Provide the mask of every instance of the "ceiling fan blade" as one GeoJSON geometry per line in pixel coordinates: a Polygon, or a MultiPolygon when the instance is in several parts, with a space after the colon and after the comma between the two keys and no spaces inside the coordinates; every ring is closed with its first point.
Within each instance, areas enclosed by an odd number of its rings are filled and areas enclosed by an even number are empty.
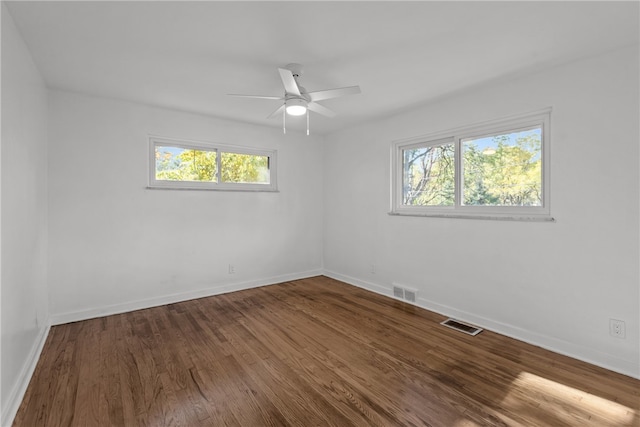
{"type": "Polygon", "coordinates": [[[284,104],[270,114],[267,118],[268,119],[272,118],[282,113],[283,113],[284,109],[285,109],[285,105],[284,104]]]}
{"type": "Polygon", "coordinates": [[[286,93],[291,94],[298,96],[301,96],[301,94],[292,72],[287,69],[278,68],[286,93]]]}
{"type": "Polygon", "coordinates": [[[310,92],[308,94],[313,102],[323,100],[344,96],[353,94],[357,94],[361,93],[360,86],[352,86],[348,87],[340,88],[310,92]]]}
{"type": "Polygon", "coordinates": [[[252,98],[264,99],[275,100],[281,100],[285,99],[283,97],[273,96],[252,95],[236,94],[226,94],[229,96],[239,97],[252,98]]]}
{"type": "Polygon", "coordinates": [[[312,111],[328,117],[333,117],[337,114],[336,113],[329,109],[319,104],[314,102],[311,102],[307,104],[307,108],[312,111]]]}

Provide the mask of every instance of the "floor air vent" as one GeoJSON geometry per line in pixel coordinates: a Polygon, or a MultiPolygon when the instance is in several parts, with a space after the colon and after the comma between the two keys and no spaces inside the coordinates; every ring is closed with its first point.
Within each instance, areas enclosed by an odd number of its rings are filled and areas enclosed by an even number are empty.
{"type": "Polygon", "coordinates": [[[478,327],[461,322],[450,318],[440,323],[443,325],[467,334],[473,336],[479,334],[483,329],[478,327]]]}
{"type": "Polygon", "coordinates": [[[393,296],[397,298],[406,300],[407,301],[415,303],[417,300],[417,290],[405,288],[395,285],[393,285],[393,296]]]}

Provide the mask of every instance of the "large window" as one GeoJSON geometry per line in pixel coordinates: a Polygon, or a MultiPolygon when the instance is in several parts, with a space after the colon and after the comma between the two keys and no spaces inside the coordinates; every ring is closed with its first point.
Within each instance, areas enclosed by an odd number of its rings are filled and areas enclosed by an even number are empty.
{"type": "Polygon", "coordinates": [[[149,167],[150,173],[149,186],[156,188],[197,189],[230,190],[259,191],[276,191],[276,152],[271,150],[264,150],[207,143],[175,140],[151,137],[150,142],[150,158],[149,167]]]}
{"type": "Polygon", "coordinates": [[[457,129],[436,135],[394,142],[392,146],[393,167],[392,188],[392,214],[513,219],[536,219],[549,220],[549,110],[533,114],[457,129]]]}

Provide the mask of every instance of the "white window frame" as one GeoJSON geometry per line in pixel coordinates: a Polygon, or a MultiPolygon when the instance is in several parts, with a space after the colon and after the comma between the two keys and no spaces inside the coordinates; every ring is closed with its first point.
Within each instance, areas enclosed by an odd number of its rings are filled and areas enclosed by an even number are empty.
{"type": "Polygon", "coordinates": [[[551,108],[536,112],[459,128],[418,137],[394,141],[391,146],[391,215],[425,216],[458,218],[539,221],[554,221],[550,214],[550,120],[551,108]],[[541,145],[542,171],[542,206],[466,206],[462,204],[462,186],[463,182],[462,165],[462,140],[514,132],[533,127],[541,127],[542,139],[541,145]],[[403,204],[403,150],[413,148],[444,144],[453,143],[455,150],[455,201],[453,206],[408,206],[403,204]]]}
{"type": "Polygon", "coordinates": [[[277,150],[260,149],[207,142],[149,136],[149,151],[148,162],[149,179],[148,188],[153,189],[203,190],[236,191],[246,191],[277,192],[277,150]],[[156,161],[155,154],[156,146],[167,146],[198,150],[215,151],[217,166],[217,182],[185,181],[156,180],[156,161]],[[221,155],[225,152],[269,157],[269,183],[262,184],[258,183],[242,183],[220,182],[221,166],[221,155]]]}

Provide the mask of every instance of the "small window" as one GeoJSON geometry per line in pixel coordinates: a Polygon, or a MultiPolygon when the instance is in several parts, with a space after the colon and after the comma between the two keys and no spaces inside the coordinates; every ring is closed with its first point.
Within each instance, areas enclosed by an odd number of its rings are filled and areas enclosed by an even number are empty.
{"type": "Polygon", "coordinates": [[[276,152],[272,150],[264,150],[207,143],[174,140],[151,137],[150,142],[150,187],[155,188],[232,190],[247,191],[276,191],[276,152]]]}
{"type": "Polygon", "coordinates": [[[549,219],[549,130],[550,110],[534,114],[453,130],[442,134],[395,142],[392,147],[393,165],[392,214],[462,217],[493,217],[505,219],[549,219]]]}

